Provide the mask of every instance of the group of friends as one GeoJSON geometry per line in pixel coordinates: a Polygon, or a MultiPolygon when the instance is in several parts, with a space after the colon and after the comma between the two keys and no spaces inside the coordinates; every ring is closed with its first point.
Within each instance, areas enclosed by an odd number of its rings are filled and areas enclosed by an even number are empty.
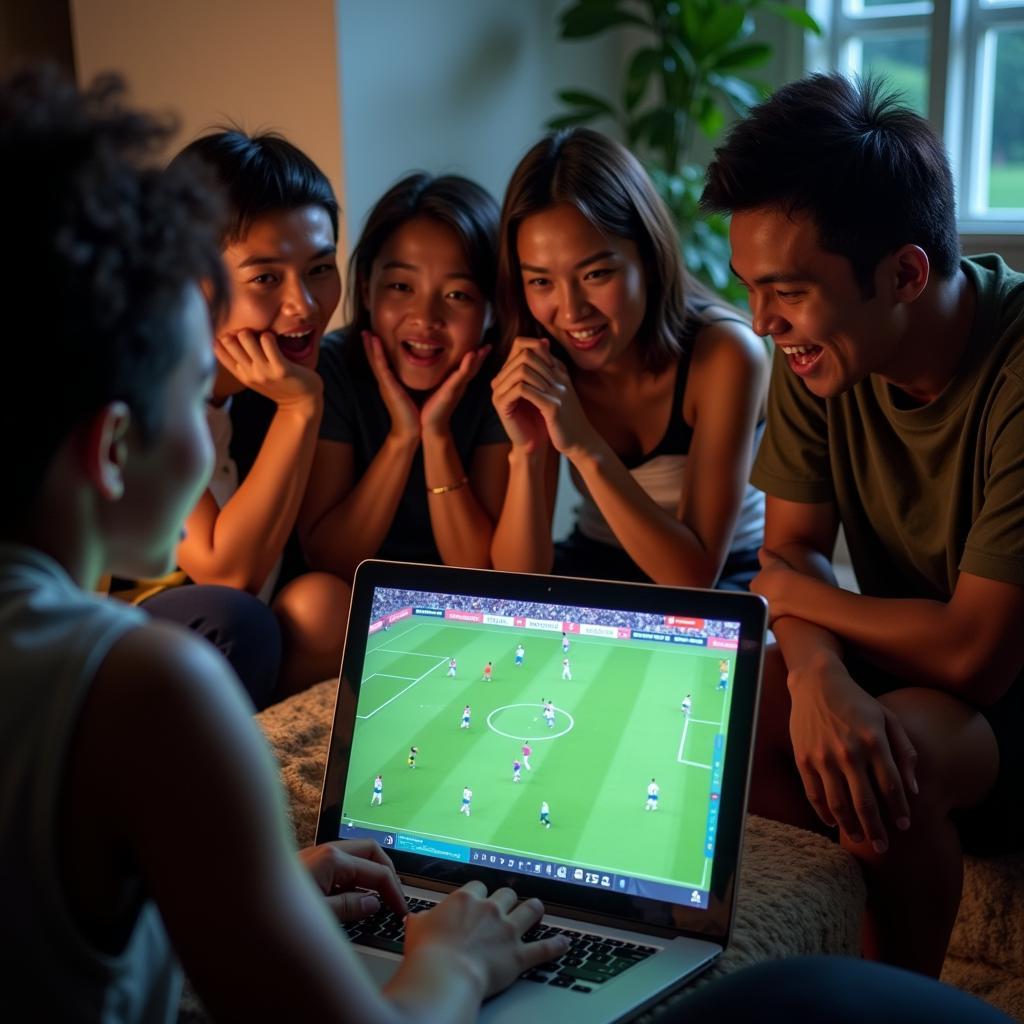
{"type": "MultiPolygon", "coordinates": [[[[0,548],[0,875],[3,879],[6,993],[66,1019],[144,1020],[174,1013],[182,964],[211,1012],[230,1019],[471,1020],[482,999],[565,949],[561,938],[521,943],[541,904],[473,882],[407,923],[406,958],[382,992],[362,970],[334,920],[405,905],[392,864],[374,843],[326,844],[294,854],[273,767],[250,716],[257,707],[335,672],[348,585],[358,561],[372,555],[472,566],[750,588],[767,598],[777,643],[767,656],[751,810],[836,835],[864,866],[870,895],[866,950],[874,958],[937,976],[959,903],[963,850],[1012,850],[1024,845],[1020,621],[1024,618],[1024,279],[996,256],[961,258],[949,161],[928,125],[874,85],[821,74],[784,86],[733,128],[709,167],[704,208],[731,216],[732,270],[749,295],[749,318],[686,275],[673,222],[642,167],[621,145],[587,128],[551,133],[526,152],[499,205],[478,185],[456,176],[409,175],[388,190],[371,211],[350,257],[344,328],[327,333],[342,290],[336,255],[339,208],[329,182],[309,158],[283,138],[224,130],[194,141],[165,168],[153,165],[169,128],[130,107],[113,77],[80,91],[48,71],[26,70],[0,84],[0,154],[9,193],[2,279],[11,299],[1,440],[7,487],[0,548]],[[556,546],[551,526],[560,458],[584,495],[572,537],[556,546]],[[175,568],[189,579],[135,605],[95,595],[101,578],[154,581],[175,568]],[[829,565],[841,522],[862,593],[839,590],[829,565]]],[[[849,962],[829,1013],[840,1020],[850,990],[882,1021],[889,991],[912,992],[922,1019],[987,1019],[987,1008],[908,976],[849,962]]],[[[717,1019],[730,999],[831,1000],[816,982],[782,996],[785,966],[712,986],[686,1002],[688,1020],[717,1019]]]]}

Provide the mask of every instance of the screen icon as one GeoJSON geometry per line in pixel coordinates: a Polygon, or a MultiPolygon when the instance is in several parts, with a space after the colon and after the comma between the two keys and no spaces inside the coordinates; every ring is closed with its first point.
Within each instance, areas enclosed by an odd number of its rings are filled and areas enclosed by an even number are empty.
{"type": "Polygon", "coordinates": [[[534,873],[541,873],[543,868],[543,863],[537,862],[534,866],[534,873]]]}
{"type": "Polygon", "coordinates": [[[556,876],[560,879],[566,879],[567,875],[567,868],[564,866],[558,866],[556,870],[556,876]]]}
{"type": "Polygon", "coordinates": [[[611,887],[611,879],[609,875],[602,875],[600,881],[601,887],[611,887]]]}
{"type": "Polygon", "coordinates": [[[388,833],[383,836],[383,846],[388,847],[393,847],[395,843],[395,835],[388,833]]]}
{"type": "Polygon", "coordinates": [[[700,892],[697,890],[693,890],[691,893],[690,900],[691,904],[701,904],[702,900],[700,892]]]}
{"type": "Polygon", "coordinates": [[[584,873],[582,869],[576,868],[573,872],[573,879],[577,881],[582,881],[584,878],[584,873]]]}

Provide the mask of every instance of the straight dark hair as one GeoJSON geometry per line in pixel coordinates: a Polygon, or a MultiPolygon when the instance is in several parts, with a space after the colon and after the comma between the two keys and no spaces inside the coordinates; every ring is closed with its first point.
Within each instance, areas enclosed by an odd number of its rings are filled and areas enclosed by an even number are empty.
{"type": "Polygon", "coordinates": [[[907,243],[921,246],[938,278],[949,279],[956,271],[961,253],[956,224],[954,184],[945,150],[926,121],[911,110],[876,77],[853,81],[839,74],[814,74],[779,89],[733,128],[708,169],[702,207],[722,213],[764,207],[778,208],[790,215],[806,215],[815,223],[823,249],[848,258],[864,297],[874,294],[874,272],[881,258],[907,243]]]}
{"type": "Polygon", "coordinates": [[[182,357],[181,339],[167,326],[190,285],[206,282],[212,291],[214,311],[223,303],[227,285],[217,239],[221,211],[217,195],[184,167],[162,172],[155,159],[175,129],[173,121],[155,119],[125,106],[125,85],[116,75],[103,75],[81,92],[53,67],[25,69],[0,82],[0,157],[7,194],[4,222],[9,242],[0,258],[3,283],[11,299],[7,329],[14,342],[5,347],[5,369],[12,386],[0,406],[0,468],[10,496],[0,511],[0,528],[18,529],[30,518],[52,457],[72,430],[114,399],[126,402],[143,443],[152,439],[162,422],[165,381],[182,357]]]}
{"type": "Polygon", "coordinates": [[[245,236],[254,221],[270,213],[292,210],[307,206],[320,206],[328,213],[336,241],[338,236],[339,205],[328,178],[305,153],[278,133],[267,132],[251,135],[235,127],[224,127],[191,141],[174,159],[171,165],[196,162],[208,169],[224,192],[228,207],[221,238],[222,247],[237,241],[245,236]]]}
{"type": "Polygon", "coordinates": [[[487,191],[473,181],[457,175],[433,176],[425,172],[416,172],[401,179],[382,196],[371,210],[349,260],[346,305],[347,328],[357,331],[370,329],[370,313],[363,294],[370,278],[374,261],[389,237],[407,222],[417,217],[427,217],[450,228],[459,240],[473,278],[489,303],[494,303],[495,295],[497,233],[499,212],[496,201],[487,191]]]}
{"type": "Polygon", "coordinates": [[[513,172],[502,208],[498,265],[498,309],[506,350],[517,336],[535,336],[545,333],[530,313],[523,286],[517,248],[518,228],[527,217],[563,203],[573,206],[603,234],[628,239],[636,244],[645,271],[647,310],[637,335],[645,371],[657,374],[679,359],[691,314],[687,301],[693,296],[713,301],[714,295],[686,274],[681,259],[678,236],[669,212],[639,161],[623,146],[595,130],[577,127],[549,134],[529,150],[513,172]]]}

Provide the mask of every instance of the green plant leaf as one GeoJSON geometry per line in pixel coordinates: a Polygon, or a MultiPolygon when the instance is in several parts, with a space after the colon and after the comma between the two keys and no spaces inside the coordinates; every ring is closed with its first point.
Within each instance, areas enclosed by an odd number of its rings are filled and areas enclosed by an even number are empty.
{"type": "Polygon", "coordinates": [[[593,112],[613,114],[615,109],[605,100],[592,94],[578,90],[562,90],[557,93],[558,98],[564,103],[569,105],[587,109],[593,112]]]}
{"type": "Polygon", "coordinates": [[[772,47],[763,43],[751,43],[734,48],[723,53],[713,62],[714,70],[721,71],[756,66],[764,63],[771,58],[772,47]]]}
{"type": "Polygon", "coordinates": [[[733,109],[741,116],[745,116],[751,108],[760,102],[762,97],[758,89],[750,83],[734,75],[711,73],[708,77],[708,84],[718,90],[727,97],[733,109]]]}
{"type": "Polygon", "coordinates": [[[714,139],[725,125],[725,117],[720,107],[712,101],[710,97],[706,97],[697,118],[699,124],[706,137],[714,139]]]}
{"type": "Polygon", "coordinates": [[[770,12],[808,31],[820,36],[822,32],[821,26],[806,10],[783,2],[766,2],[761,5],[762,9],[770,12]]]}
{"type": "Polygon", "coordinates": [[[702,19],[691,43],[695,56],[702,58],[721,49],[740,36],[743,31],[746,13],[743,7],[731,4],[717,6],[708,17],[702,19]]]}
{"type": "Polygon", "coordinates": [[[624,105],[628,111],[633,110],[642,98],[646,90],[651,75],[661,66],[662,60],[661,54],[656,50],[649,48],[642,48],[634,54],[626,74],[626,79],[623,93],[624,105]]]}
{"type": "Polygon", "coordinates": [[[630,134],[634,141],[646,140],[651,149],[667,149],[671,144],[676,127],[676,111],[674,107],[662,105],[646,111],[633,121],[630,126],[630,134]]]}
{"type": "Polygon", "coordinates": [[[561,14],[561,36],[565,39],[579,39],[598,34],[610,28],[622,25],[633,24],[651,28],[648,22],[637,14],[622,9],[615,4],[601,3],[580,3],[561,14]]]}
{"type": "Polygon", "coordinates": [[[604,116],[604,112],[590,109],[558,115],[547,120],[545,124],[548,129],[555,130],[585,124],[599,117],[604,116]]]}

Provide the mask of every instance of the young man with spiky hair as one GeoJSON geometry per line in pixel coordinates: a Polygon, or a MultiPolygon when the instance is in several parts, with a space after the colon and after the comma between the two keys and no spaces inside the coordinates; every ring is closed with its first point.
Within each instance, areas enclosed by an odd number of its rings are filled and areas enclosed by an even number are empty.
{"type": "Polygon", "coordinates": [[[385,902],[399,914],[407,910],[393,867],[375,843],[325,844],[296,858],[273,765],[236,678],[215,649],[192,632],[91,592],[103,573],[152,578],[171,567],[183,520],[206,484],[212,458],[204,404],[214,371],[210,311],[199,284],[221,295],[223,271],[206,190],[184,170],[166,174],[150,164],[172,129],[123,106],[122,86],[111,77],[81,94],[54,74],[28,70],[0,83],[0,158],[6,190],[1,279],[9,299],[4,366],[11,387],[0,406],[0,460],[7,498],[0,508],[0,942],[4,1007],[21,1019],[134,1022],[174,1019],[180,985],[179,958],[212,1015],[224,1019],[389,1021],[473,1020],[483,998],[568,946],[548,940],[527,944],[520,937],[542,914],[541,904],[474,882],[408,924],[403,965],[382,993],[357,961],[335,920],[366,916],[385,902]]]}
{"type": "Polygon", "coordinates": [[[961,259],[951,174],[944,150],[926,122],[872,81],[855,83],[837,75],[815,75],[784,87],[734,128],[709,169],[704,208],[731,213],[732,267],[749,294],[755,329],[777,344],[765,435],[752,478],[768,495],[765,550],[753,589],[768,599],[779,650],[767,661],[751,808],[798,824],[838,826],[841,842],[861,860],[869,883],[870,950],[890,962],[938,975],[961,897],[962,851],[1012,850],[1024,846],[1023,650],[1019,638],[1024,612],[1024,278],[995,255],[961,259]],[[840,523],[846,534],[861,594],[839,590],[829,564],[840,523]]]}

